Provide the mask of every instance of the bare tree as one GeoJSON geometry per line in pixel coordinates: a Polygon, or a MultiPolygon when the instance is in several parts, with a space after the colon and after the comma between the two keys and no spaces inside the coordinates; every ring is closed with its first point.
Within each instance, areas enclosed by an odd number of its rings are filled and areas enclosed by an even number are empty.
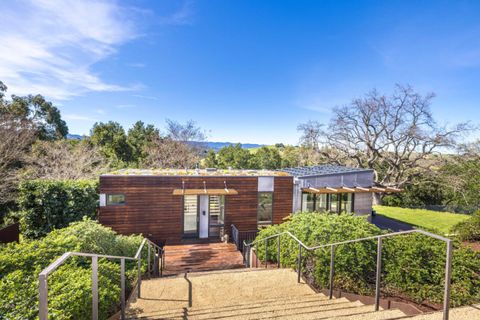
{"type": "Polygon", "coordinates": [[[198,163],[200,159],[197,151],[186,143],[168,138],[164,138],[156,137],[146,148],[145,153],[147,156],[143,162],[141,167],[154,168],[192,168],[198,163]]]}
{"type": "Polygon", "coordinates": [[[179,122],[167,119],[167,137],[175,141],[186,142],[184,143],[193,142],[202,142],[206,140],[206,135],[204,131],[199,127],[196,124],[193,120],[189,120],[184,124],[179,123],[179,122]]]}
{"type": "Polygon", "coordinates": [[[4,114],[0,114],[0,204],[4,204],[15,199],[15,191],[18,186],[19,180],[20,169],[25,159],[25,157],[31,145],[36,138],[35,131],[33,124],[29,121],[24,120],[4,114]]]}
{"type": "Polygon", "coordinates": [[[28,178],[57,179],[90,179],[97,178],[99,174],[108,171],[109,166],[107,161],[98,148],[84,141],[78,142],[74,142],[66,140],[54,141],[56,142],[42,141],[37,141],[33,147],[31,152],[27,158],[28,165],[25,167],[28,178]]]}
{"type": "Polygon", "coordinates": [[[301,124],[297,125],[297,131],[301,132],[300,143],[302,146],[318,151],[321,137],[323,124],[321,124],[317,121],[309,120],[308,122],[301,124]]]}
{"type": "MultiPolygon", "coordinates": [[[[373,169],[375,173],[375,182],[384,186],[401,187],[426,170],[431,163],[432,155],[440,150],[444,150],[455,146],[459,135],[471,129],[469,123],[461,123],[449,128],[438,125],[434,120],[429,106],[435,94],[421,95],[413,91],[412,87],[397,85],[392,96],[388,97],[380,94],[375,90],[360,99],[356,99],[348,106],[338,107],[333,110],[334,114],[326,130],[321,133],[325,139],[324,144],[326,148],[323,154],[333,162],[342,163],[353,161],[356,166],[373,169]]],[[[377,196],[376,200],[381,201],[377,196]]]]}

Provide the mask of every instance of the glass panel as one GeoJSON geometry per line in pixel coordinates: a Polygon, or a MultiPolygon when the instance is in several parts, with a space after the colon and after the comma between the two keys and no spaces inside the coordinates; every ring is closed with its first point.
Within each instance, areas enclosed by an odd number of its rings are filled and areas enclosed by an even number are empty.
{"type": "Polygon", "coordinates": [[[317,194],[316,197],[316,209],[315,211],[319,212],[323,212],[327,211],[327,194],[317,194]]]}
{"type": "Polygon", "coordinates": [[[302,212],[312,212],[315,210],[314,207],[314,194],[308,193],[303,193],[302,196],[302,212]]]}
{"type": "Polygon", "coordinates": [[[336,213],[338,212],[338,208],[339,196],[338,194],[330,194],[330,211],[336,213]]]}
{"type": "Polygon", "coordinates": [[[269,192],[262,192],[258,194],[258,223],[259,225],[266,224],[271,224],[272,222],[273,210],[273,193],[269,192]]]}
{"type": "Polygon", "coordinates": [[[342,195],[342,212],[351,213],[353,208],[353,194],[351,193],[345,193],[343,194],[342,195]]]}
{"type": "Polygon", "coordinates": [[[107,197],[107,205],[121,205],[125,204],[125,195],[123,194],[108,194],[107,197]]]}
{"type": "Polygon", "coordinates": [[[210,236],[220,236],[220,229],[224,224],[224,196],[209,196],[209,205],[210,223],[209,221],[210,227],[210,236]]]}
{"type": "Polygon", "coordinates": [[[197,232],[197,217],[198,207],[197,196],[195,195],[187,195],[185,196],[184,197],[184,234],[196,234],[197,232]]]}

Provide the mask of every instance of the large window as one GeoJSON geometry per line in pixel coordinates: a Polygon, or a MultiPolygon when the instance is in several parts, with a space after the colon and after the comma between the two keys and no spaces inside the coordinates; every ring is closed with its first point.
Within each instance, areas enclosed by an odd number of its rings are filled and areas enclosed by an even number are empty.
{"type": "Polygon", "coordinates": [[[271,192],[259,192],[258,195],[258,224],[259,226],[272,224],[273,218],[273,193],[271,192]]]}
{"type": "Polygon", "coordinates": [[[125,195],[123,194],[107,194],[106,204],[109,205],[124,205],[125,203],[125,195]]]}
{"type": "Polygon", "coordinates": [[[198,200],[196,195],[184,195],[184,217],[183,221],[184,225],[184,236],[195,236],[197,233],[197,226],[198,204],[198,200]]]}
{"type": "Polygon", "coordinates": [[[224,222],[225,200],[223,194],[222,196],[214,195],[210,195],[209,198],[209,212],[210,216],[209,225],[209,236],[218,236],[221,234],[221,230],[224,226],[224,222]]]}
{"type": "Polygon", "coordinates": [[[354,200],[354,195],[351,193],[325,194],[320,194],[302,193],[302,201],[301,208],[303,212],[328,212],[339,213],[344,212],[349,213],[353,212],[354,200]]]}

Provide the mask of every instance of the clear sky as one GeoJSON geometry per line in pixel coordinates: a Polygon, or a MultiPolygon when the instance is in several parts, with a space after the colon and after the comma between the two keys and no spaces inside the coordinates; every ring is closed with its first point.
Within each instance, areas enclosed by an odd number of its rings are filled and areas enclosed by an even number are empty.
{"type": "Polygon", "coordinates": [[[418,91],[424,93],[432,91],[437,94],[432,107],[436,119],[442,124],[470,120],[479,122],[480,114],[480,1],[299,1],[158,0],[154,1],[65,1],[32,0],[28,1],[3,1],[0,5],[0,77],[15,94],[40,93],[57,103],[72,133],[87,134],[95,121],[115,120],[127,127],[138,119],[164,128],[166,118],[182,121],[193,119],[206,130],[211,141],[251,142],[269,144],[279,142],[295,144],[298,140],[297,124],[311,119],[327,122],[332,107],[344,104],[374,88],[390,93],[395,83],[410,84],[418,91]]]}

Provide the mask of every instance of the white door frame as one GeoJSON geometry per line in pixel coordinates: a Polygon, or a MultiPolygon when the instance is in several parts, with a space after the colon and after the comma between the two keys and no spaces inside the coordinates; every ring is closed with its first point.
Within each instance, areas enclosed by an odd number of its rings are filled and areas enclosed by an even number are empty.
{"type": "Polygon", "coordinates": [[[208,238],[209,236],[209,196],[207,195],[199,195],[199,238],[208,238]]]}

